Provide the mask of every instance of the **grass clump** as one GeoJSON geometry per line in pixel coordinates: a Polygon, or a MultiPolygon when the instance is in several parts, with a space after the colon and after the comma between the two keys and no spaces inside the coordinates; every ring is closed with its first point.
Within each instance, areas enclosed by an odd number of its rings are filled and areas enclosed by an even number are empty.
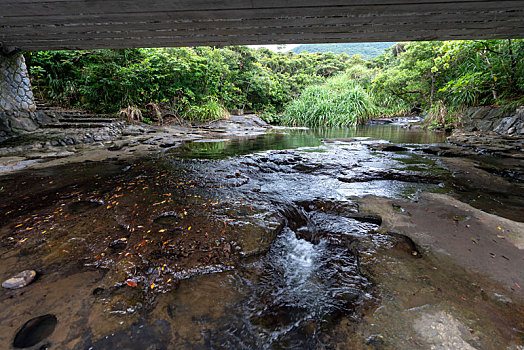
{"type": "Polygon", "coordinates": [[[191,106],[186,114],[186,118],[192,121],[207,122],[216,120],[227,117],[228,113],[225,107],[214,97],[209,97],[203,104],[191,106]]]}
{"type": "Polygon", "coordinates": [[[311,86],[305,89],[301,96],[290,103],[283,112],[281,119],[282,124],[293,126],[326,127],[355,125],[364,121],[374,116],[377,112],[377,108],[364,88],[353,80],[346,74],[342,74],[328,79],[324,84],[311,86]]]}

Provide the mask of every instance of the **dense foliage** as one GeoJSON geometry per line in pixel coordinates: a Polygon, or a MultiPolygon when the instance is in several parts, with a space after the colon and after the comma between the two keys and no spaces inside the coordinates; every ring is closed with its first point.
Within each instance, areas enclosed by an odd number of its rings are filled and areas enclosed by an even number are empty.
{"type": "Polygon", "coordinates": [[[289,50],[296,53],[308,52],[313,53],[317,52],[319,53],[332,52],[336,54],[346,53],[348,56],[359,55],[365,59],[372,59],[380,55],[384,54],[385,50],[388,49],[396,43],[394,42],[376,42],[372,43],[343,43],[321,44],[304,44],[289,50]]]}
{"type": "Polygon", "coordinates": [[[438,122],[444,124],[447,118],[452,118],[466,107],[481,105],[503,105],[521,99],[524,93],[524,40],[490,40],[482,41],[417,42],[406,44],[397,44],[386,54],[373,61],[371,66],[379,70],[373,82],[375,91],[397,97],[413,108],[429,111],[431,117],[439,116],[438,122]]]}
{"type": "Polygon", "coordinates": [[[348,56],[329,54],[277,54],[265,49],[253,50],[246,47],[230,47],[217,49],[208,47],[191,48],[145,49],[37,52],[26,55],[37,96],[65,106],[79,106],[100,112],[113,113],[129,105],[145,108],[149,103],[162,104],[171,113],[183,118],[200,120],[215,119],[223,115],[224,108],[231,109],[243,108],[274,113],[279,111],[308,85],[317,83],[346,69],[348,56]]]}
{"type": "Polygon", "coordinates": [[[331,90],[332,79],[321,85],[309,87],[300,98],[289,105],[284,113],[283,122],[290,125],[347,125],[356,123],[371,116],[393,116],[417,112],[427,112],[428,120],[437,125],[446,125],[458,120],[463,109],[470,106],[520,104],[524,103],[524,40],[491,40],[483,41],[414,42],[396,44],[384,54],[370,61],[365,61],[355,56],[349,60],[349,66],[343,77],[352,82],[343,86],[343,91],[334,94],[331,90]],[[359,96],[362,109],[354,108],[356,101],[336,99],[338,95],[349,96],[360,90],[364,90],[359,96]],[[320,107],[325,105],[327,97],[331,108],[320,107]]]}
{"type": "Polygon", "coordinates": [[[253,50],[246,47],[146,49],[39,52],[26,55],[37,95],[61,105],[84,107],[95,111],[113,113],[128,106],[135,106],[145,110],[152,104],[157,108],[159,104],[169,113],[186,119],[203,121],[220,118],[232,109],[242,108],[259,112],[266,120],[291,125],[326,126],[355,124],[373,116],[393,116],[425,111],[434,123],[442,125],[453,122],[465,107],[480,105],[507,105],[524,103],[524,40],[490,40],[486,41],[462,41],[398,43],[373,60],[365,60],[357,55],[350,57],[346,54],[322,53],[274,53],[266,49],[253,50]]]}

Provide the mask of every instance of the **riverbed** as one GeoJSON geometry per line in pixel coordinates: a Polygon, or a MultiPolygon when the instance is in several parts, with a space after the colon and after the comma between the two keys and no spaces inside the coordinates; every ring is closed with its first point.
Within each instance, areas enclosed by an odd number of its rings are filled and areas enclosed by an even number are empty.
{"type": "Polygon", "coordinates": [[[18,343],[34,349],[471,349],[521,349],[524,344],[523,248],[524,190],[518,174],[511,172],[513,161],[487,155],[440,157],[430,145],[444,142],[447,135],[395,125],[374,125],[351,128],[314,130],[273,130],[250,137],[202,138],[176,141],[169,147],[148,150],[147,155],[73,163],[16,171],[0,177],[1,256],[0,275],[4,280],[27,268],[37,271],[37,279],[24,288],[0,291],[0,348],[9,349],[25,322],[44,315],[23,331],[18,343]]]}

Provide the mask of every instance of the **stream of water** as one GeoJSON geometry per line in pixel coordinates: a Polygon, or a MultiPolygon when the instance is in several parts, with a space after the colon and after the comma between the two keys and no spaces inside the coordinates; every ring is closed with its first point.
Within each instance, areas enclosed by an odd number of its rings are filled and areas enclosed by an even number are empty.
{"type": "MultiPolygon", "coordinates": [[[[14,271],[33,268],[40,275],[24,294],[1,291],[0,314],[0,347],[11,344],[18,328],[32,317],[48,314],[55,315],[58,322],[51,336],[39,340],[38,329],[26,336],[51,349],[291,349],[365,348],[376,345],[374,340],[366,343],[356,335],[365,314],[378,306],[383,295],[377,292],[378,283],[370,268],[378,263],[398,265],[395,249],[408,252],[404,259],[411,259],[415,248],[398,237],[378,232],[380,221],[358,215],[357,197],[368,195],[415,200],[421,191],[449,193],[476,204],[470,193],[461,193],[453,187],[449,171],[434,157],[423,152],[424,145],[444,141],[446,135],[394,126],[367,126],[345,129],[277,131],[253,138],[189,142],[163,153],[137,160],[74,164],[4,176],[0,180],[4,192],[0,200],[2,223],[0,234],[2,240],[0,276],[9,276],[14,271]],[[402,149],[394,152],[382,150],[385,142],[402,144],[402,149]]],[[[477,204],[495,212],[504,200],[501,196],[477,204]]],[[[426,274],[432,273],[428,264],[426,274]]]]}

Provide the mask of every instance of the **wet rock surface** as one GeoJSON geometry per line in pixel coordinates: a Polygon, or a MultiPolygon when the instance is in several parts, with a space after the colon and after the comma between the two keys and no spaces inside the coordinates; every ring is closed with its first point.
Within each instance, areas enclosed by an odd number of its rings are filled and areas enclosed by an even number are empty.
{"type": "Polygon", "coordinates": [[[422,314],[415,324],[415,331],[428,342],[433,349],[460,349],[471,350],[475,349],[469,342],[475,343],[475,341],[467,327],[448,314],[443,312],[439,312],[432,314],[430,313],[422,314]]]}
{"type": "MultiPolygon", "coordinates": [[[[45,339],[55,346],[70,349],[156,348],[161,349],[198,348],[424,348],[454,346],[494,349],[520,346],[524,316],[520,288],[524,284],[518,268],[522,263],[520,224],[511,214],[523,209],[515,178],[484,170],[496,167],[481,157],[473,161],[455,157],[441,157],[423,151],[435,135],[418,135],[407,129],[397,129],[402,138],[391,134],[392,130],[379,127],[373,138],[336,132],[321,134],[298,130],[290,135],[272,134],[249,139],[214,142],[169,141],[180,147],[160,147],[168,138],[155,133],[139,136],[158,152],[145,157],[125,158],[63,165],[23,171],[1,177],[0,213],[5,223],[0,226],[2,261],[0,275],[7,279],[20,266],[38,266],[39,283],[19,294],[0,290],[0,347],[12,345],[14,336],[31,315],[55,314],[61,323],[45,339]],[[486,200],[477,198],[477,189],[499,178],[486,200]],[[391,143],[377,140],[389,133],[391,143]],[[517,195],[510,201],[508,193],[512,190],[517,195]]],[[[129,146],[107,152],[122,154],[129,146]]]]}
{"type": "Polygon", "coordinates": [[[518,287],[524,278],[524,272],[519,267],[524,261],[524,256],[521,251],[524,247],[524,223],[510,220],[486,213],[445,195],[424,193],[416,204],[409,202],[373,197],[366,197],[359,202],[362,211],[377,214],[382,218],[381,229],[387,232],[400,232],[411,238],[417,246],[421,246],[425,250],[437,251],[455,261],[464,268],[468,268],[485,275],[504,284],[513,297],[523,300],[524,296],[524,290],[518,287]],[[394,210],[393,203],[406,210],[402,213],[394,210]]]}
{"type": "MultiPolygon", "coordinates": [[[[505,159],[505,163],[513,163],[508,167],[510,171],[519,173],[520,181],[522,181],[522,162],[524,159],[524,108],[520,107],[513,111],[509,111],[496,107],[481,107],[469,109],[465,114],[463,122],[465,126],[461,128],[454,130],[453,134],[447,139],[448,145],[440,145],[431,150],[432,154],[438,154],[444,156],[461,156],[461,150],[463,155],[488,155],[494,158],[505,159]],[[510,167],[515,166],[514,170],[510,167]]],[[[499,174],[505,176],[509,174],[499,174]]]]}
{"type": "Polygon", "coordinates": [[[230,116],[232,117],[207,124],[151,126],[143,124],[130,124],[114,119],[108,119],[109,123],[104,122],[92,124],[97,121],[106,121],[95,116],[84,116],[85,112],[55,109],[51,111],[39,112],[43,123],[47,127],[36,130],[36,126],[29,132],[5,139],[0,138],[0,173],[6,173],[26,168],[38,168],[75,162],[90,161],[97,161],[114,158],[135,158],[162,149],[178,148],[185,142],[218,142],[229,141],[218,138],[226,136],[235,137],[251,137],[264,134],[268,130],[273,128],[255,115],[230,116]],[[82,123],[71,124],[66,122],[68,128],[50,127],[55,125],[58,120],[75,120],[67,113],[82,113],[82,123]],[[95,121],[90,125],[89,120],[95,121]]]}
{"type": "Polygon", "coordinates": [[[463,147],[469,154],[472,151],[478,154],[489,153],[501,157],[506,157],[520,159],[520,160],[524,159],[524,150],[523,152],[524,137],[520,136],[505,136],[492,132],[488,133],[466,132],[459,130],[454,132],[454,134],[448,138],[448,142],[463,147]]]}

